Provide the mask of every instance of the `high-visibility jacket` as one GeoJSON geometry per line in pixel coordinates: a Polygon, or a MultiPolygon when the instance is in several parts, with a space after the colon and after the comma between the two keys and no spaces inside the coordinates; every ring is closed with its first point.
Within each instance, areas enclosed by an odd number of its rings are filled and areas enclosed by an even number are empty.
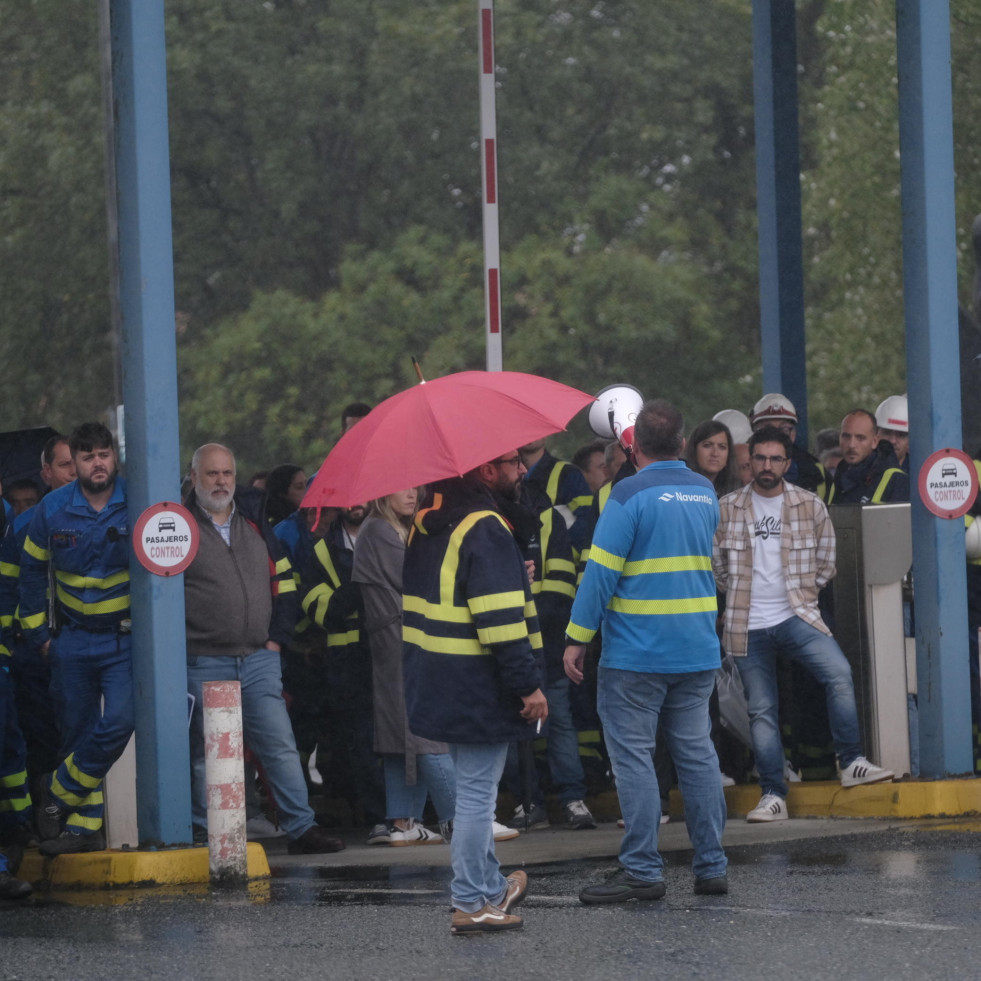
{"type": "Polygon", "coordinates": [[[19,618],[25,635],[40,646],[50,637],[48,617],[48,564],[52,566],[55,595],[51,602],[61,619],[91,630],[111,630],[130,616],[129,562],[130,552],[130,531],[127,513],[125,478],[117,477],[110,499],[100,512],[92,508],[76,481],[47,494],[36,506],[27,533],[21,558],[19,600],[19,618]]]}
{"type": "Polygon", "coordinates": [[[406,704],[411,732],[426,738],[453,743],[506,742],[534,737],[536,729],[520,717],[522,699],[543,686],[542,644],[538,618],[523,558],[510,528],[486,486],[458,478],[436,483],[415,520],[403,569],[403,627],[406,704]]]}
{"type": "Polygon", "coordinates": [[[524,486],[533,507],[540,512],[554,506],[566,506],[574,517],[581,507],[586,507],[591,503],[592,497],[582,472],[567,461],[558,460],[546,450],[544,454],[531,469],[525,477],[524,486]]]}
{"type": "Polygon", "coordinates": [[[360,643],[360,594],[358,586],[351,581],[353,551],[344,544],[342,523],[338,517],[329,527],[323,538],[311,538],[304,548],[300,573],[301,585],[301,605],[309,620],[326,633],[328,647],[335,650],[360,643]]]}
{"type": "Polygon", "coordinates": [[[843,462],[837,468],[834,480],[828,488],[827,505],[840,504],[900,503],[909,501],[909,477],[899,466],[894,453],[884,455],[874,452],[859,464],[849,466],[843,462]]]}

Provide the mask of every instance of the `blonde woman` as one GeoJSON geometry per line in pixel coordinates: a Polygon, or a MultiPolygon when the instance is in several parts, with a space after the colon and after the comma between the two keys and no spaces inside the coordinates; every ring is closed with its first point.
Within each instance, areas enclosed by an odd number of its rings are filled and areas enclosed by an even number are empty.
{"type": "Polygon", "coordinates": [[[388,842],[393,845],[442,844],[444,837],[420,824],[428,793],[431,797],[442,828],[452,820],[455,809],[455,784],[453,766],[446,744],[415,737],[408,729],[404,698],[402,666],[402,569],[407,538],[420,496],[416,487],[369,502],[367,517],[358,535],[352,578],[360,584],[364,605],[364,625],[372,658],[375,750],[383,757],[386,798],[386,817],[390,827],[388,842]]]}

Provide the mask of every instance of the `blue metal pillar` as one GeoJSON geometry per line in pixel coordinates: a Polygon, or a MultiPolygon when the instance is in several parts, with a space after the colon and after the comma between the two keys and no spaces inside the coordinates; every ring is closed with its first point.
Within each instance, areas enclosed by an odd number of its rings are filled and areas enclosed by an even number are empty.
{"type": "MultiPolygon", "coordinates": [[[[902,188],[902,237],[911,459],[922,462],[935,449],[959,446],[961,436],[952,106],[950,62],[950,21],[948,0],[896,0],[902,188]]],[[[930,778],[973,771],[967,631],[966,583],[963,521],[938,518],[927,511],[916,492],[916,473],[911,475],[921,774],[930,778]]]]}
{"type": "Polygon", "coordinates": [[[798,114],[796,38],[796,13],[794,0],[753,0],[753,42],[762,363],[764,392],[780,392],[790,398],[799,412],[798,441],[807,445],[807,405],[798,114]]]}
{"type": "MultiPolygon", "coordinates": [[[[163,500],[178,500],[180,477],[168,125],[163,0],[110,0],[110,36],[120,291],[123,344],[123,376],[130,526],[148,505],[163,500]]],[[[141,844],[190,842],[190,797],[184,621],[183,576],[164,578],[149,574],[135,559],[131,561],[137,768],[137,814],[141,844]]]]}

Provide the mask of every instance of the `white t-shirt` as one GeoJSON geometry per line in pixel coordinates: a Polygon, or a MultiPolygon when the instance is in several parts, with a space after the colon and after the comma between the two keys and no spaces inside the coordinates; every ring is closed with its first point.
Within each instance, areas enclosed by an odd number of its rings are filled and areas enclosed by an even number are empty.
{"type": "Polygon", "coordinates": [[[752,491],[752,506],[754,517],[753,575],[748,626],[750,630],[775,626],[795,615],[788,599],[780,548],[783,493],[773,497],[764,497],[752,491]]]}

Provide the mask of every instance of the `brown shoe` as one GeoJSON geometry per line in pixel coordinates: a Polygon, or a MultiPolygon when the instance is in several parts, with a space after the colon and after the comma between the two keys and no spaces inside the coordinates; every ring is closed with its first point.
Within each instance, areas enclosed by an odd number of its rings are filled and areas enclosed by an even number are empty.
{"type": "Polygon", "coordinates": [[[477,932],[490,932],[510,929],[521,928],[523,921],[521,917],[503,912],[500,908],[490,904],[486,905],[476,912],[470,913],[457,909],[453,910],[451,922],[451,934],[461,934],[477,932]]]}
{"type": "Polygon", "coordinates": [[[313,825],[298,838],[290,841],[287,849],[289,854],[310,854],[339,852],[345,848],[345,844],[342,840],[330,837],[325,829],[318,825],[313,825]]]}
{"type": "Polygon", "coordinates": [[[499,905],[500,910],[507,914],[522,902],[527,892],[528,882],[526,873],[522,870],[516,870],[506,878],[508,887],[505,897],[499,905]]]}

